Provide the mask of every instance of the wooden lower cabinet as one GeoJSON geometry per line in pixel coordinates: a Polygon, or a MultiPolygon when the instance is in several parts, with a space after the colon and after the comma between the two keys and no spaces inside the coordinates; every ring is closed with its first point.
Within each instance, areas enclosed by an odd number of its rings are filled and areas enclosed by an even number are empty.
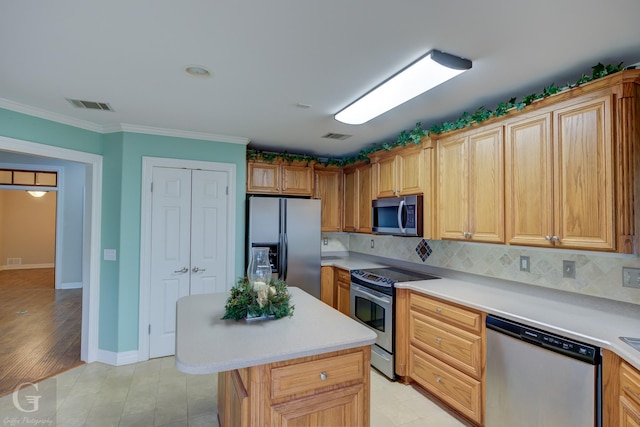
{"type": "Polygon", "coordinates": [[[320,299],[325,303],[330,306],[335,308],[335,294],[334,290],[335,286],[334,275],[334,266],[321,266],[321,282],[320,299]]]}
{"type": "Polygon", "coordinates": [[[334,272],[335,280],[336,304],[335,308],[344,314],[350,317],[350,274],[349,270],[346,270],[335,267],[334,272]]]}
{"type": "Polygon", "coordinates": [[[481,423],[483,414],[482,383],[440,361],[434,357],[412,346],[410,350],[409,370],[411,379],[442,400],[456,410],[477,423],[481,423]]]}
{"type": "Polygon", "coordinates": [[[486,345],[485,314],[472,309],[405,289],[396,289],[396,372],[404,383],[415,382],[451,409],[476,425],[484,426],[484,411],[485,349],[486,345]]]}
{"type": "Polygon", "coordinates": [[[218,397],[219,419],[221,427],[308,426],[368,426],[370,422],[370,346],[358,348],[263,365],[220,373],[218,381],[218,397]]]}

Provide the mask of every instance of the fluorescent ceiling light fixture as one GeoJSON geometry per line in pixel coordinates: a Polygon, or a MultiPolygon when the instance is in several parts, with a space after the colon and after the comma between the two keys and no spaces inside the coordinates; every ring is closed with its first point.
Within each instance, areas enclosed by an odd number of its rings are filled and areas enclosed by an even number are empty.
{"type": "Polygon", "coordinates": [[[339,112],[333,117],[338,121],[348,124],[357,125],[362,124],[431,89],[471,68],[473,62],[462,58],[436,50],[432,50],[339,112]]]}

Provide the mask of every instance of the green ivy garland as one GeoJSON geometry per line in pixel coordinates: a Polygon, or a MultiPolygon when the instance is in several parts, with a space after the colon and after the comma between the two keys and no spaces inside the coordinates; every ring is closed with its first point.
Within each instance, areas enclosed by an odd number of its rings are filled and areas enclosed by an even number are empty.
{"type": "Polygon", "coordinates": [[[461,117],[452,122],[446,122],[432,125],[428,130],[422,129],[420,122],[416,123],[415,128],[408,132],[403,130],[394,142],[385,142],[365,148],[353,156],[341,158],[321,158],[317,156],[310,155],[270,152],[253,149],[247,149],[247,160],[261,160],[273,163],[277,158],[287,162],[315,162],[327,166],[331,165],[344,166],[363,161],[369,161],[368,156],[375,152],[383,150],[389,151],[393,148],[411,143],[418,145],[423,136],[436,135],[465,128],[492,118],[504,116],[513,110],[519,111],[536,101],[618,72],[627,69],[632,69],[636,67],[623,67],[622,62],[617,65],[604,65],[600,63],[592,67],[592,76],[584,74],[576,82],[567,84],[563,86],[557,86],[553,83],[543,89],[542,93],[535,93],[523,96],[519,102],[515,97],[503,102],[499,102],[495,110],[490,110],[483,106],[472,113],[464,112],[461,117]]]}

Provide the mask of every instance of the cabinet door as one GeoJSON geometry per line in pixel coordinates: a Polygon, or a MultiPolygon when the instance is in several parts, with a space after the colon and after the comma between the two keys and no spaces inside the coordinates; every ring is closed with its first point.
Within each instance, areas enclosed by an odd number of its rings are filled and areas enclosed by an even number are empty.
{"type": "Polygon", "coordinates": [[[247,391],[238,370],[235,370],[218,373],[218,384],[218,406],[220,427],[248,427],[250,422],[249,409],[249,399],[247,391]]]}
{"type": "Polygon", "coordinates": [[[619,424],[620,427],[640,427],[640,408],[636,405],[630,400],[624,396],[621,396],[619,402],[620,423],[619,424]]]}
{"type": "Polygon", "coordinates": [[[363,233],[372,233],[372,167],[369,163],[369,165],[359,167],[357,175],[357,198],[358,202],[357,215],[357,231],[363,233]]]}
{"type": "Polygon", "coordinates": [[[334,276],[333,272],[334,268],[331,266],[321,266],[321,300],[335,309],[334,286],[334,276]]]}
{"type": "Polygon", "coordinates": [[[608,95],[554,111],[554,129],[555,159],[554,182],[555,225],[556,233],[560,240],[555,244],[559,247],[610,250],[614,249],[613,198],[614,192],[612,166],[613,153],[612,140],[612,119],[611,96],[608,95]]]}
{"type": "Polygon", "coordinates": [[[505,165],[506,175],[505,181],[506,217],[506,239],[509,244],[518,245],[531,245],[546,246],[553,245],[551,241],[545,240],[545,236],[553,234],[553,204],[551,171],[552,173],[551,118],[550,113],[528,117],[524,120],[506,125],[505,147],[506,157],[505,165]]]}
{"type": "Polygon", "coordinates": [[[247,193],[272,193],[276,194],[280,193],[280,168],[278,164],[259,163],[249,162],[247,165],[247,193]]]}
{"type": "Polygon", "coordinates": [[[397,167],[396,156],[390,156],[377,161],[377,198],[388,197],[392,197],[396,196],[398,191],[396,175],[397,171],[397,167]]]}
{"type": "Polygon", "coordinates": [[[476,134],[470,135],[468,140],[469,150],[469,199],[468,238],[473,241],[497,243],[504,243],[504,178],[503,137],[502,126],[476,134]]]}
{"type": "Polygon", "coordinates": [[[336,289],[337,291],[337,295],[336,308],[341,312],[347,316],[350,316],[350,283],[341,281],[338,281],[336,289]]]}
{"type": "Polygon", "coordinates": [[[306,399],[273,406],[271,410],[272,427],[289,427],[298,426],[311,427],[336,426],[350,426],[355,427],[369,425],[369,421],[364,414],[362,408],[370,404],[365,399],[366,395],[364,386],[360,384],[355,386],[347,387],[319,394],[306,399]]]}
{"type": "Polygon", "coordinates": [[[343,196],[343,231],[349,232],[353,232],[357,231],[358,211],[358,194],[357,179],[358,171],[355,169],[344,169],[344,179],[343,183],[344,187],[343,196]]]}
{"type": "Polygon", "coordinates": [[[423,188],[424,184],[424,149],[420,146],[407,148],[407,151],[398,157],[398,161],[397,168],[399,195],[403,195],[422,194],[424,190],[423,188]]]}
{"type": "Polygon", "coordinates": [[[465,234],[468,230],[468,152],[467,137],[460,135],[440,140],[438,146],[438,215],[437,219],[440,238],[445,239],[466,240],[465,234]]]}
{"type": "Polygon", "coordinates": [[[321,231],[326,232],[336,232],[341,231],[342,172],[338,170],[315,170],[315,196],[321,200],[321,231]]]}
{"type": "Polygon", "coordinates": [[[281,165],[282,181],[282,194],[299,195],[312,195],[312,168],[308,166],[281,165]]]}

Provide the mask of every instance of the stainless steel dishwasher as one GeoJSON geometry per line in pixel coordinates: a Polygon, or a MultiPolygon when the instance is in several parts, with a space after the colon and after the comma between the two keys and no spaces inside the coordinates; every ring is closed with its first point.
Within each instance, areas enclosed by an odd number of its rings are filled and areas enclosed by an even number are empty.
{"type": "Polygon", "coordinates": [[[601,426],[601,349],[514,322],[489,315],[486,319],[487,331],[486,392],[486,427],[568,427],[601,426]]]}

